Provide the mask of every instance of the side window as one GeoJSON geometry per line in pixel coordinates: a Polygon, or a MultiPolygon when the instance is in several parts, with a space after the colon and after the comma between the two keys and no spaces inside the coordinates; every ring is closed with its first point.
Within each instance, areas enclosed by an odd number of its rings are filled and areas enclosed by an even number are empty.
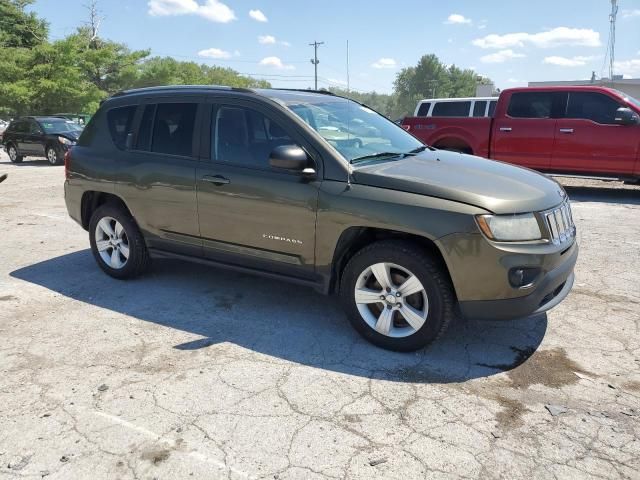
{"type": "Polygon", "coordinates": [[[551,118],[553,106],[553,94],[545,92],[520,92],[512,94],[507,113],[510,117],[519,118],[551,118]]]}
{"type": "Polygon", "coordinates": [[[218,161],[250,167],[269,168],[268,158],[274,148],[281,145],[289,145],[295,143],[279,125],[259,112],[248,108],[223,106],[217,109],[212,127],[213,128],[212,157],[218,161]]]}
{"type": "Polygon", "coordinates": [[[30,120],[28,125],[29,131],[30,134],[35,135],[39,134],[43,131],[42,130],[35,120],[30,120]]]}
{"type": "Polygon", "coordinates": [[[615,124],[614,120],[615,118],[617,109],[622,106],[613,99],[603,94],[592,92],[570,92],[567,110],[565,117],[573,119],[586,119],[601,124],[615,124]]]}
{"type": "Polygon", "coordinates": [[[136,150],[150,151],[150,147],[154,118],[156,109],[156,105],[147,105],[145,108],[138,131],[136,142],[136,150]]]}
{"type": "Polygon", "coordinates": [[[497,101],[491,101],[489,104],[488,117],[493,117],[497,103],[497,101]]]}
{"type": "Polygon", "coordinates": [[[461,117],[468,117],[471,105],[471,101],[464,101],[462,102],[440,102],[435,104],[432,112],[432,116],[461,117]]]}
{"type": "Polygon", "coordinates": [[[192,156],[194,130],[197,107],[197,103],[166,103],[157,105],[155,119],[153,129],[152,151],[154,152],[182,156],[192,156]]]}
{"type": "Polygon", "coordinates": [[[475,101],[475,103],[473,113],[473,117],[484,117],[487,103],[486,101],[475,101]]]}
{"type": "Polygon", "coordinates": [[[13,131],[17,133],[26,133],[28,130],[27,122],[25,121],[18,121],[20,122],[16,122],[13,131]]]}
{"type": "Polygon", "coordinates": [[[113,108],[107,112],[107,120],[112,140],[116,147],[122,150],[125,149],[127,136],[131,131],[134,115],[136,110],[136,106],[127,106],[123,107],[113,108]]]}
{"type": "Polygon", "coordinates": [[[426,117],[428,114],[431,104],[430,102],[424,102],[426,103],[421,103],[421,104],[418,111],[417,116],[422,117],[426,117]]]}

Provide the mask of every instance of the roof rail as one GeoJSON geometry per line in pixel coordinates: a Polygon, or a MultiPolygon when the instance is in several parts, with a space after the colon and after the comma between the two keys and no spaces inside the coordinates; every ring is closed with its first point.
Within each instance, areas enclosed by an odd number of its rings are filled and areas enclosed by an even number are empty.
{"type": "Polygon", "coordinates": [[[158,92],[170,90],[185,90],[208,89],[215,90],[238,91],[249,93],[255,93],[251,89],[239,87],[234,87],[219,85],[169,85],[167,86],[154,86],[123,90],[112,95],[112,97],[119,97],[133,94],[158,92]]]}
{"type": "Polygon", "coordinates": [[[290,91],[299,92],[310,93],[323,94],[327,95],[336,96],[333,92],[326,90],[305,89],[299,88],[272,88],[272,90],[290,91]]]}

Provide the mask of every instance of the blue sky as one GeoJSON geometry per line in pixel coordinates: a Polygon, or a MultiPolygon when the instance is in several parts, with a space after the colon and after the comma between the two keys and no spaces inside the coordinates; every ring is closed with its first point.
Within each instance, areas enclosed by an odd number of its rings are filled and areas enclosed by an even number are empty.
{"type": "MultiPolygon", "coordinates": [[[[312,46],[307,45],[315,40],[326,42],[319,50],[319,86],[344,86],[346,81],[346,42],[350,45],[350,84],[355,90],[390,92],[395,75],[401,67],[414,65],[422,54],[435,53],[446,63],[472,69],[493,79],[499,88],[522,85],[529,81],[587,79],[595,69],[597,75],[606,76],[605,56],[608,39],[610,3],[606,0],[547,0],[506,2],[497,0],[465,1],[405,0],[401,2],[328,0],[100,0],[99,7],[104,17],[100,35],[138,49],[150,48],[153,54],[231,67],[240,72],[269,80],[274,86],[307,88],[313,84],[312,46]]],[[[616,47],[616,73],[640,78],[640,0],[619,0],[616,47]]],[[[74,31],[87,17],[86,0],[37,0],[32,8],[49,21],[53,40],[74,31]]]]}

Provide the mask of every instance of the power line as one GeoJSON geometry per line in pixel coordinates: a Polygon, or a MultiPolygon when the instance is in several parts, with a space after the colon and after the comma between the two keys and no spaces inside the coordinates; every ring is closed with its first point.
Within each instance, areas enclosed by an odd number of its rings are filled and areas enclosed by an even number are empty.
{"type": "Polygon", "coordinates": [[[317,76],[318,72],[317,66],[319,62],[317,54],[318,48],[319,46],[324,45],[324,42],[319,42],[315,41],[309,45],[314,47],[314,57],[315,58],[311,59],[311,63],[314,65],[315,75],[315,90],[319,89],[318,88],[317,76]]]}

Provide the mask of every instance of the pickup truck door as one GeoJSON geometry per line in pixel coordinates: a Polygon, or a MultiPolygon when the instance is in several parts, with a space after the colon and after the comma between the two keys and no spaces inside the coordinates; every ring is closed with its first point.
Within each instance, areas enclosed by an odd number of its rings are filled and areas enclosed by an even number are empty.
{"type": "Polygon", "coordinates": [[[503,100],[508,104],[497,110],[493,124],[491,158],[514,164],[536,169],[545,170],[550,168],[554,145],[557,123],[555,110],[561,108],[562,98],[557,93],[549,92],[514,92],[510,97],[503,100]]]}
{"type": "Polygon", "coordinates": [[[632,175],[640,146],[640,125],[617,125],[614,120],[617,108],[629,106],[621,104],[618,100],[603,93],[595,92],[570,92],[565,118],[558,119],[555,147],[551,166],[552,170],[567,172],[586,173],[605,175],[609,174],[632,175]]]}
{"type": "Polygon", "coordinates": [[[199,222],[205,257],[219,261],[297,277],[304,281],[314,279],[316,218],[320,181],[305,182],[299,173],[273,169],[269,164],[269,155],[275,146],[295,144],[305,146],[304,139],[293,130],[286,128],[286,118],[266,107],[242,100],[222,99],[212,105],[209,121],[203,124],[203,148],[208,150],[210,160],[201,162],[196,173],[199,222]]]}

